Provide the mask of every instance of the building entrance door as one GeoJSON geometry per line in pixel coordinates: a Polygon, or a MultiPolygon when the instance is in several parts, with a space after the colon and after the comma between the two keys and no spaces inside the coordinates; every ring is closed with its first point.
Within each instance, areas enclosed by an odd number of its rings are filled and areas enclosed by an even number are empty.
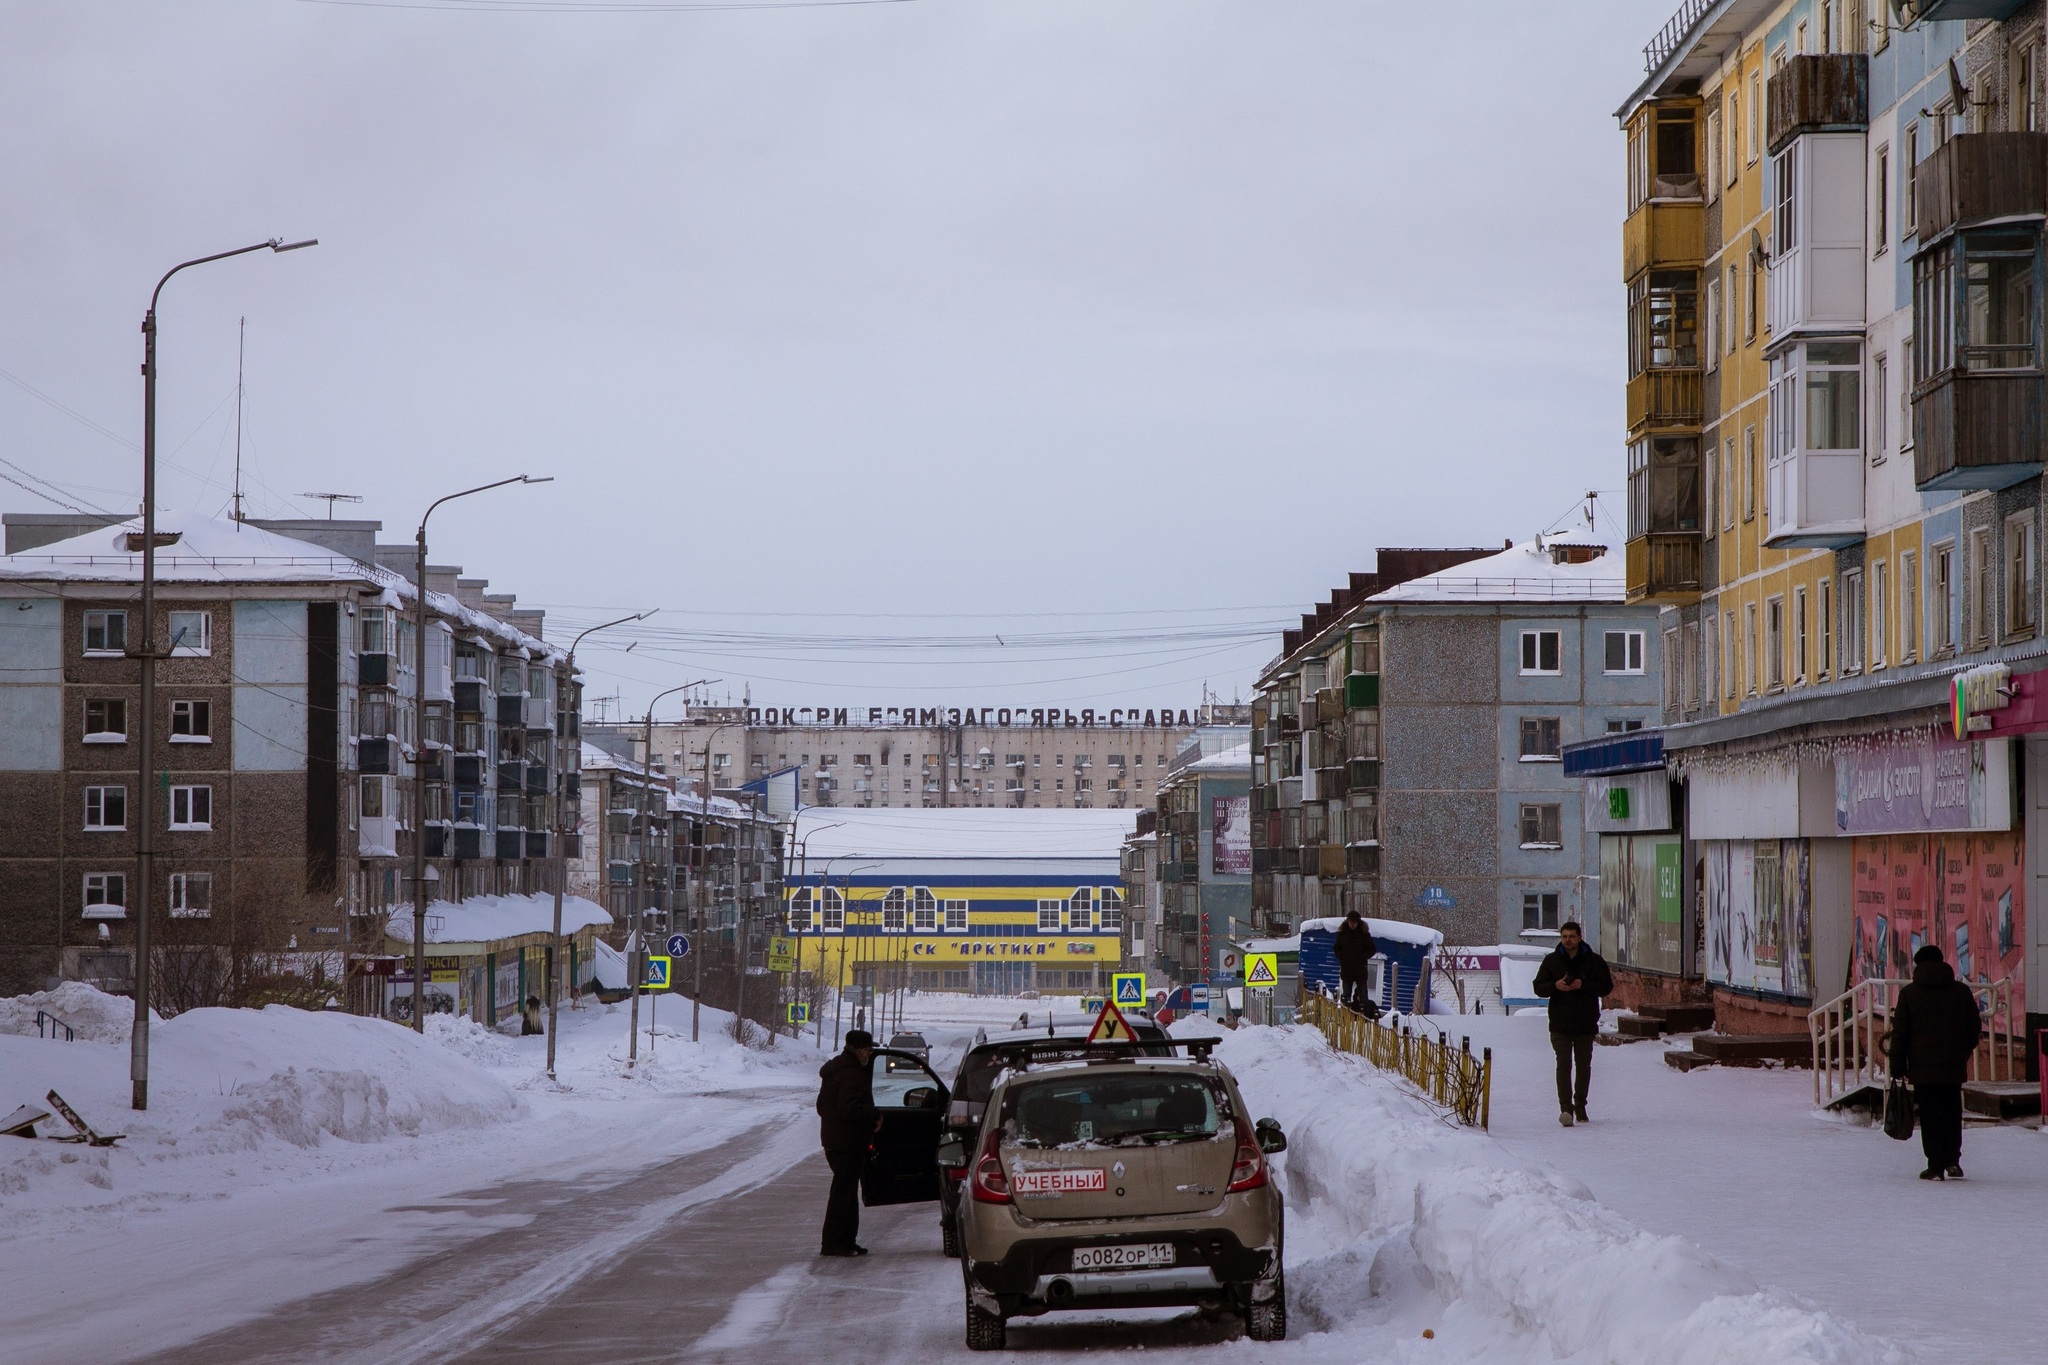
{"type": "Polygon", "coordinates": [[[1026,962],[977,962],[975,966],[975,993],[982,995],[1018,995],[1032,986],[1031,964],[1026,962]]]}

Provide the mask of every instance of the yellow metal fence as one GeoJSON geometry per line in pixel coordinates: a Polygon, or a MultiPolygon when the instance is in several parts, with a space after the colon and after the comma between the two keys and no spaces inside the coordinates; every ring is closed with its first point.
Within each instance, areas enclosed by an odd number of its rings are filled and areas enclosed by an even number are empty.
{"type": "Polygon", "coordinates": [[[1431,1104],[1466,1125],[1487,1129],[1490,1116],[1491,1048],[1474,1055],[1467,1039],[1453,1047],[1448,1039],[1417,1032],[1410,1023],[1383,1024],[1344,1007],[1324,993],[1306,992],[1297,1013],[1297,1021],[1319,1029],[1333,1048],[1361,1056],[1377,1068],[1398,1073],[1414,1085],[1431,1104]]]}

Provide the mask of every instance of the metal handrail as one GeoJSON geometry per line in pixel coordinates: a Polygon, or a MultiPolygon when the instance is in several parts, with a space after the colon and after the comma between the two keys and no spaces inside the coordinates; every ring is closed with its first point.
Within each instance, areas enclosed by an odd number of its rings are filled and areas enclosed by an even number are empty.
{"type": "MultiPolygon", "coordinates": [[[[1809,1032],[1812,1040],[1816,1105],[1824,1107],[1863,1087],[1889,1083],[1890,1020],[1900,989],[1910,982],[1903,978],[1871,978],[1856,983],[1849,991],[1809,1011],[1809,1032]]],[[[1971,1081],[2010,1081],[2024,1074],[2025,1032],[2014,1026],[2012,977],[1989,983],[1967,983],[1978,996],[1984,1027],[1983,1037],[1969,1061],[1968,1076],[1971,1081]]]]}
{"type": "Polygon", "coordinates": [[[45,1010],[38,1009],[35,1018],[39,1037],[46,1037],[56,1041],[58,1030],[62,1030],[64,1041],[75,1041],[75,1031],[69,1024],[45,1010]],[[47,1034],[44,1028],[48,1025],[47,1034]]]}
{"type": "Polygon", "coordinates": [[[1686,0],[1643,49],[1646,73],[1652,73],[1681,46],[1684,40],[1717,0],[1686,0]]]}
{"type": "Polygon", "coordinates": [[[1491,1047],[1474,1057],[1468,1037],[1457,1047],[1451,1046],[1448,1035],[1434,1038],[1414,1030],[1408,1023],[1382,1023],[1343,1006],[1321,989],[1305,992],[1295,1018],[1321,1031],[1333,1048],[1359,1055],[1380,1069],[1398,1072],[1420,1091],[1425,1101],[1467,1126],[1488,1128],[1490,1119],[1491,1047]]]}

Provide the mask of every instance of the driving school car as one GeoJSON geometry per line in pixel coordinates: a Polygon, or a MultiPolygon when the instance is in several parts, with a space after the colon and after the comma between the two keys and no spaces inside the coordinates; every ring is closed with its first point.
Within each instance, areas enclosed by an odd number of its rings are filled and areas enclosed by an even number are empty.
{"type": "Polygon", "coordinates": [[[966,1192],[956,1211],[965,1293],[966,1339],[971,1350],[1001,1349],[1008,1319],[1059,1310],[1196,1305],[1239,1312],[1253,1340],[1278,1340],[1286,1335],[1282,1197],[1270,1176],[1268,1157],[1285,1149],[1285,1136],[1271,1119],[1253,1123],[1229,1070],[1208,1058],[1212,1039],[1166,1044],[1177,1055],[1157,1056],[1159,1045],[1095,1045],[1084,1058],[1030,1064],[1003,1074],[990,1095],[975,1151],[950,1138],[939,1147],[940,1164],[964,1167],[966,1192]]]}

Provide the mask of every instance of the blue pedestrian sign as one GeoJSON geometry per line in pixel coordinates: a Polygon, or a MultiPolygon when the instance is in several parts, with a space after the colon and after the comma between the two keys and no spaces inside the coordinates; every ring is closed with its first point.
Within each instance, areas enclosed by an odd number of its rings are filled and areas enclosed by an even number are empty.
{"type": "Polygon", "coordinates": [[[1115,973],[1112,978],[1114,1001],[1120,1009],[1126,1007],[1143,1008],[1146,1002],[1144,975],[1140,973],[1115,973]]]}
{"type": "Polygon", "coordinates": [[[809,1007],[807,1003],[797,1002],[787,1004],[787,1022],[794,1025],[801,1025],[809,1022],[809,1007]]]}
{"type": "Polygon", "coordinates": [[[669,955],[673,957],[686,957],[691,949],[687,936],[681,933],[675,933],[669,935],[666,941],[666,948],[669,955]]]}
{"type": "Polygon", "coordinates": [[[660,955],[649,955],[646,959],[646,973],[644,985],[647,989],[666,990],[670,987],[672,959],[668,956],[660,955]]]}

